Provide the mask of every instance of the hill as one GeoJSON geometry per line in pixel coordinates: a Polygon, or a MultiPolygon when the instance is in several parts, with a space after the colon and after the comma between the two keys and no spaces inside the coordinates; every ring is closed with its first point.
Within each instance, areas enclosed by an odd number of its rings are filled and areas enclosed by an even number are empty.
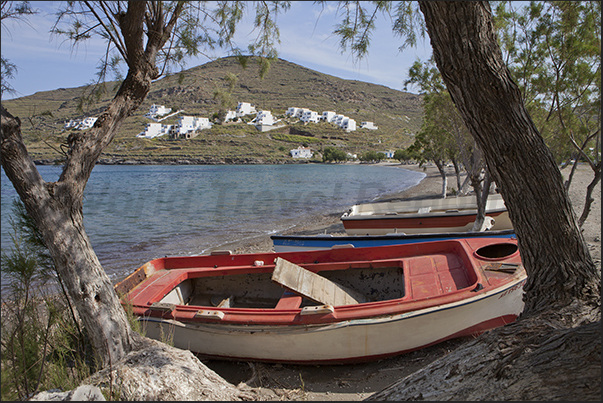
{"type": "MultiPolygon", "coordinates": [[[[264,78],[260,79],[257,65],[251,61],[244,69],[235,57],[225,57],[155,81],[145,101],[134,115],[128,118],[115,138],[100,158],[100,163],[274,163],[292,162],[288,151],[303,144],[318,152],[328,146],[335,146],[353,154],[359,154],[370,150],[377,151],[393,150],[408,146],[413,140],[412,134],[420,128],[422,116],[422,100],[421,96],[359,81],[347,80],[320,73],[281,59],[273,63],[264,78]],[[287,124],[282,128],[267,132],[259,132],[253,125],[239,124],[215,124],[211,129],[203,130],[193,139],[170,139],[165,136],[153,139],[135,138],[151,120],[143,116],[152,104],[165,105],[174,111],[183,110],[182,114],[211,118],[222,108],[235,109],[237,102],[248,102],[263,110],[270,110],[275,117],[282,118],[287,124]],[[358,129],[349,133],[330,123],[303,123],[285,118],[284,112],[292,106],[314,110],[320,113],[331,110],[356,120],[358,127],[361,121],[373,121],[379,130],[358,129]],[[216,91],[226,94],[226,101],[221,103],[213,98],[216,91]],[[228,74],[236,77],[235,87],[229,88],[228,74]]],[[[61,161],[63,144],[70,132],[63,127],[68,120],[96,116],[106,107],[116,90],[116,83],[108,83],[105,95],[86,107],[84,114],[77,108],[87,87],[82,87],[47,91],[3,102],[8,111],[21,119],[24,138],[32,157],[39,162],[61,161]]],[[[177,116],[164,120],[162,124],[174,124],[177,116]]]]}

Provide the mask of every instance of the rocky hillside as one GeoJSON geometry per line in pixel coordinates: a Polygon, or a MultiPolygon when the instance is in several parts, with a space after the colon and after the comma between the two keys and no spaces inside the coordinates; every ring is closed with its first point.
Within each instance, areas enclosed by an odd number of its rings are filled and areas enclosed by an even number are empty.
{"type": "MultiPolygon", "coordinates": [[[[101,163],[277,163],[290,162],[289,150],[303,144],[318,152],[328,146],[335,146],[353,154],[359,154],[369,150],[380,151],[405,147],[412,143],[412,135],[420,128],[422,115],[421,96],[363,82],[343,79],[320,73],[281,59],[274,63],[263,79],[259,77],[257,65],[252,61],[244,69],[235,57],[227,57],[198,66],[156,81],[141,108],[125,122],[120,132],[101,157],[101,163]],[[270,110],[275,117],[283,119],[284,128],[262,133],[252,125],[240,124],[217,124],[190,140],[164,138],[146,139],[135,138],[151,121],[143,116],[153,104],[165,105],[174,111],[183,110],[181,114],[212,118],[217,112],[226,108],[234,110],[238,102],[248,102],[263,110],[270,110]],[[311,109],[321,113],[326,110],[331,110],[356,120],[358,127],[362,121],[372,121],[380,128],[375,131],[360,129],[349,133],[329,123],[307,124],[285,118],[284,113],[291,106],[311,109]],[[227,76],[237,78],[231,90],[227,76]],[[221,92],[223,101],[219,102],[214,95],[221,92]]],[[[86,87],[53,90],[3,102],[8,111],[21,119],[25,140],[34,159],[47,162],[61,159],[61,146],[69,132],[63,128],[68,120],[99,115],[112,97],[116,87],[115,83],[107,83],[105,95],[90,104],[82,102],[86,87]]],[[[177,116],[164,120],[163,124],[175,123],[177,116]]]]}

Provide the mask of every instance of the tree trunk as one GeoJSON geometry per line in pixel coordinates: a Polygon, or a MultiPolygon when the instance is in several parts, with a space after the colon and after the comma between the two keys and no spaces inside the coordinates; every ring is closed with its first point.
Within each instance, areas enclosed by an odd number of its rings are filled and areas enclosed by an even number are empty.
{"type": "MultiPolygon", "coordinates": [[[[98,127],[90,129],[91,134],[71,136],[70,140],[74,145],[71,161],[83,161],[75,166],[67,164],[58,182],[47,183],[40,176],[23,143],[20,128],[20,121],[2,108],[2,143],[1,152],[2,166],[24,204],[28,213],[34,220],[43,237],[46,246],[73,302],[91,338],[101,367],[116,362],[131,350],[138,335],[132,331],[110,280],[103,269],[92,247],[83,225],[83,190],[99,153],[94,158],[72,157],[85,148],[92,149],[91,143],[107,142],[111,141],[99,133],[104,130],[98,127]]],[[[99,119],[108,132],[115,133],[119,127],[116,115],[108,116],[106,111],[99,119]]]]}
{"type": "Polygon", "coordinates": [[[57,182],[47,183],[41,177],[23,142],[19,119],[15,118],[2,107],[2,138],[0,158],[6,174],[12,183],[41,234],[70,297],[74,302],[85,327],[89,330],[100,365],[106,366],[117,362],[128,353],[139,339],[138,335],[131,330],[124,311],[109,279],[94,252],[83,225],[83,193],[91,172],[103,150],[113,139],[124,121],[144,100],[151,86],[151,81],[159,75],[154,63],[158,50],[165,44],[182,9],[182,3],[178,4],[173,12],[171,21],[164,25],[162,9],[158,9],[148,23],[153,25],[153,31],[147,33],[146,49],[144,39],[146,2],[130,1],[126,12],[120,18],[120,28],[125,46],[125,55],[128,66],[128,73],[112,102],[99,117],[92,128],[84,132],[75,132],[68,137],[69,152],[61,175],[57,182]]]}
{"type": "Polygon", "coordinates": [[[453,159],[452,161],[454,168],[457,184],[458,193],[460,193],[461,187],[462,186],[460,177],[461,175],[461,171],[459,165],[459,163],[455,160],[453,159]]]}
{"type": "Polygon", "coordinates": [[[575,302],[585,305],[585,310],[600,310],[600,279],[578,225],[562,180],[562,176],[551,154],[524,107],[518,87],[513,81],[505,64],[493,30],[490,8],[488,2],[442,2],[420,1],[420,8],[424,15],[434,54],[434,58],[450,93],[468,128],[484,154],[489,170],[505,201],[517,236],[522,259],[529,276],[524,287],[525,315],[566,306],[575,302]]]}
{"type": "Polygon", "coordinates": [[[438,170],[442,179],[442,186],[441,197],[446,199],[447,195],[447,175],[446,175],[444,162],[435,159],[434,163],[435,163],[438,170]]]}
{"type": "Polygon", "coordinates": [[[490,176],[486,170],[485,174],[483,179],[472,177],[472,185],[476,196],[477,206],[477,213],[476,220],[473,227],[471,231],[480,231],[484,223],[486,214],[486,206],[490,188],[491,182],[490,176]]]}
{"type": "Polygon", "coordinates": [[[592,196],[594,189],[600,180],[601,178],[601,162],[600,160],[596,166],[595,165],[594,172],[594,177],[590,184],[588,185],[586,194],[584,207],[581,215],[578,221],[579,226],[582,227],[588,216],[589,215],[592,203],[594,200],[592,196]]]}

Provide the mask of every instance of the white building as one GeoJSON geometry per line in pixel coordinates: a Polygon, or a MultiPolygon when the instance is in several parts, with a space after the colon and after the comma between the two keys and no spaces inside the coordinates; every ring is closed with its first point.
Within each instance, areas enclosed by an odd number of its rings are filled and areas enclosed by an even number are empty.
{"type": "Polygon", "coordinates": [[[294,107],[289,107],[285,113],[286,116],[295,117],[301,109],[302,108],[294,107]]]}
{"type": "Polygon", "coordinates": [[[195,132],[199,130],[208,129],[212,127],[212,124],[210,123],[208,118],[201,117],[187,116],[180,116],[177,122],[172,129],[172,133],[177,137],[183,136],[186,138],[191,138],[195,136],[195,132]]]}
{"type": "Polygon", "coordinates": [[[232,120],[234,121],[237,117],[237,116],[236,112],[231,110],[227,110],[224,120],[224,122],[227,122],[232,120]]]}
{"type": "Polygon", "coordinates": [[[317,112],[310,110],[306,110],[302,115],[300,119],[302,121],[307,123],[310,122],[314,123],[318,123],[320,119],[320,117],[317,112]]]}
{"type": "Polygon", "coordinates": [[[311,110],[307,108],[299,108],[294,116],[295,117],[302,119],[301,118],[303,115],[305,113],[311,110]]]}
{"type": "Polygon", "coordinates": [[[360,127],[360,129],[364,129],[375,130],[379,129],[377,125],[376,127],[372,121],[367,121],[365,122],[361,122],[360,127]]]}
{"type": "Polygon", "coordinates": [[[293,158],[310,158],[313,156],[313,152],[308,148],[301,146],[300,146],[296,149],[290,150],[290,153],[293,158]]]}
{"type": "Polygon", "coordinates": [[[84,130],[93,127],[94,124],[98,118],[96,117],[87,117],[82,120],[76,119],[75,121],[71,121],[71,119],[65,126],[65,128],[72,128],[80,130],[84,130]]]}
{"type": "Polygon", "coordinates": [[[354,119],[349,118],[345,118],[343,122],[341,128],[348,132],[357,130],[356,129],[356,123],[354,119]]]}
{"type": "Polygon", "coordinates": [[[255,106],[254,106],[249,103],[243,102],[239,102],[236,109],[236,115],[237,117],[241,117],[247,115],[257,113],[255,106]]]}
{"type": "Polygon", "coordinates": [[[137,135],[136,137],[141,138],[146,138],[150,139],[168,134],[172,130],[172,125],[163,125],[160,123],[148,123],[146,126],[145,131],[137,135]]]}
{"type": "Polygon", "coordinates": [[[92,127],[96,121],[98,119],[95,117],[88,117],[84,119],[78,119],[72,120],[70,119],[64,126],[65,129],[75,129],[84,130],[92,127]]]}
{"type": "Polygon", "coordinates": [[[79,120],[74,120],[70,119],[69,121],[65,123],[64,128],[64,129],[68,129],[75,128],[78,126],[81,121],[79,120]]]}
{"type": "Polygon", "coordinates": [[[333,118],[332,124],[333,123],[337,125],[337,126],[342,127],[343,121],[346,117],[345,115],[339,114],[333,118]]]}
{"type": "Polygon", "coordinates": [[[173,109],[169,108],[164,107],[166,106],[153,104],[150,108],[148,113],[143,116],[150,118],[155,118],[156,116],[160,116],[168,114],[173,109]]]}
{"type": "Polygon", "coordinates": [[[250,122],[256,125],[273,125],[276,121],[271,113],[271,111],[259,111],[257,114],[255,119],[250,122]]]}
{"type": "Polygon", "coordinates": [[[323,111],[321,118],[322,121],[331,123],[336,115],[337,115],[336,112],[332,111],[323,111]]]}
{"type": "Polygon", "coordinates": [[[386,150],[388,151],[382,151],[383,154],[385,154],[386,158],[391,159],[393,159],[395,151],[391,150],[386,150]]]}

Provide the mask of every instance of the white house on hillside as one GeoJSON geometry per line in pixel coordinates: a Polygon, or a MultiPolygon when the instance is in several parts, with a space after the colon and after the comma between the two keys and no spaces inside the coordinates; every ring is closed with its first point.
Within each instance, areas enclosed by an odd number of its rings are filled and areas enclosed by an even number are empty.
{"type": "Polygon", "coordinates": [[[333,123],[340,127],[342,127],[344,119],[348,118],[345,115],[339,114],[335,116],[333,120],[333,123]]]}
{"type": "Polygon", "coordinates": [[[144,131],[135,137],[142,138],[146,138],[150,139],[164,135],[170,133],[171,129],[172,129],[172,125],[163,125],[160,123],[148,123],[144,131]]]}
{"type": "Polygon", "coordinates": [[[157,116],[160,116],[168,114],[173,109],[169,108],[164,107],[166,106],[153,104],[150,108],[149,111],[144,116],[149,118],[153,118],[157,116]]]}
{"type": "Polygon", "coordinates": [[[313,154],[313,152],[308,148],[301,146],[300,146],[296,149],[294,149],[290,150],[290,153],[293,158],[311,158],[313,154]]]}
{"type": "Polygon", "coordinates": [[[349,118],[345,118],[343,122],[341,127],[346,131],[355,131],[356,129],[356,123],[354,119],[349,118]]]}
{"type": "Polygon", "coordinates": [[[332,111],[323,111],[321,118],[322,121],[327,122],[332,122],[333,118],[337,115],[336,112],[332,111]]]}
{"type": "Polygon", "coordinates": [[[255,106],[251,105],[250,103],[244,102],[239,102],[236,109],[236,116],[240,117],[243,116],[251,114],[257,113],[255,106]]]}
{"type": "Polygon", "coordinates": [[[295,117],[301,109],[302,108],[293,107],[289,107],[285,113],[286,116],[295,117]]]}
{"type": "Polygon", "coordinates": [[[303,115],[305,113],[311,110],[307,108],[299,108],[294,116],[295,117],[302,119],[301,118],[303,115]]]}
{"type": "Polygon", "coordinates": [[[234,120],[238,117],[237,116],[236,112],[231,110],[227,110],[224,120],[224,122],[228,122],[229,121],[234,120]]]}
{"type": "Polygon", "coordinates": [[[360,129],[364,129],[375,130],[379,129],[377,125],[376,127],[372,121],[367,121],[365,122],[361,122],[360,127],[360,129]]]}
{"type": "Polygon", "coordinates": [[[92,127],[96,121],[98,119],[95,117],[87,117],[82,120],[80,119],[72,120],[70,119],[64,126],[65,129],[75,129],[84,130],[92,127]]]}
{"type": "Polygon", "coordinates": [[[81,120],[74,120],[70,119],[69,121],[65,123],[64,128],[65,129],[70,129],[75,128],[80,124],[81,120]]]}
{"type": "Polygon", "coordinates": [[[250,122],[251,123],[257,125],[273,125],[276,121],[271,113],[271,111],[259,111],[257,114],[255,119],[250,122]]]}
{"type": "Polygon", "coordinates": [[[173,126],[172,132],[175,137],[179,137],[183,136],[188,139],[196,136],[196,131],[211,128],[212,124],[210,123],[208,118],[201,117],[185,116],[179,116],[177,123],[173,126]]]}
{"type": "Polygon", "coordinates": [[[307,123],[310,122],[314,123],[318,123],[320,119],[320,117],[317,112],[310,110],[306,110],[302,115],[300,119],[302,121],[307,123]]]}

